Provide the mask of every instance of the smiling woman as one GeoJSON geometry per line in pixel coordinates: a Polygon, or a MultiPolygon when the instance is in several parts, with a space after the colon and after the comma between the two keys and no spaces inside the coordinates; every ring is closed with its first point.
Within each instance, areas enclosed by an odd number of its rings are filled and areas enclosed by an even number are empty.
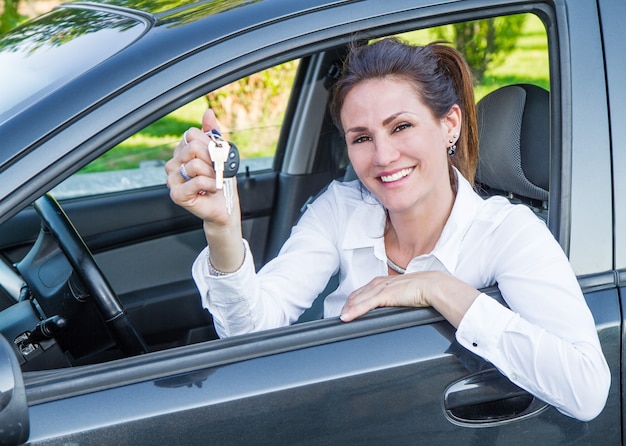
{"type": "MultiPolygon", "coordinates": [[[[595,418],[604,406],[610,386],[610,373],[599,342],[592,316],[565,255],[543,223],[526,206],[515,206],[499,196],[484,200],[472,189],[478,158],[478,130],[471,72],[460,53],[445,45],[410,46],[396,39],[383,39],[368,45],[352,45],[343,73],[334,86],[330,113],[346,141],[349,159],[359,180],[348,183],[334,183],[307,209],[278,255],[256,274],[249,245],[243,238],[237,196],[234,202],[235,212],[225,209],[223,192],[216,185],[215,165],[206,149],[206,134],[188,131],[166,166],[172,200],[203,220],[203,227],[208,246],[194,262],[193,274],[205,307],[212,313],[219,336],[229,336],[292,324],[312,303],[333,274],[340,272],[339,287],[324,300],[324,315],[350,322],[375,308],[392,306],[433,307],[457,329],[456,339],[464,347],[494,364],[517,384],[570,416],[584,420],[595,418]],[[478,290],[497,284],[508,308],[478,290]],[[567,321],[577,321],[567,328],[561,325],[562,311],[556,308],[568,308],[567,321]],[[587,390],[590,376],[595,384],[593,391],[587,390]],[[354,219],[367,211],[369,219],[354,219]]],[[[202,118],[205,133],[220,128],[211,109],[202,118]]]]}
{"type": "MultiPolygon", "coordinates": [[[[278,143],[280,130],[298,66],[300,60],[293,60],[258,72],[210,92],[190,102],[133,135],[79,171],[77,175],[57,187],[54,191],[55,196],[61,199],[81,197],[154,186],[164,184],[165,178],[161,168],[176,145],[178,137],[188,128],[197,125],[197,119],[207,107],[213,108],[219,117],[224,136],[241,148],[242,171],[263,171],[271,168],[278,143]]],[[[503,63],[490,65],[486,77],[476,88],[477,99],[507,83],[526,81],[531,81],[546,88],[549,84],[546,33],[540,19],[531,13],[513,17],[524,24],[522,32],[513,39],[516,43],[515,47],[505,59],[500,53],[492,55],[503,63]]],[[[444,36],[455,40],[451,25],[439,27],[401,34],[402,38],[412,42],[420,42],[444,36]]],[[[507,17],[501,17],[502,21],[512,20],[507,17]]]]}

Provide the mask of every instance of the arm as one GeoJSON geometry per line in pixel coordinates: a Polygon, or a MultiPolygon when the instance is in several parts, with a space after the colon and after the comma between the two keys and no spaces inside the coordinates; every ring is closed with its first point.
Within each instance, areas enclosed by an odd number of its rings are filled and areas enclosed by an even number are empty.
{"type": "Polygon", "coordinates": [[[173,158],[166,163],[167,181],[171,198],[175,203],[202,219],[205,234],[210,251],[210,260],[215,270],[223,272],[233,272],[241,266],[244,260],[239,199],[235,184],[233,194],[233,207],[231,215],[227,211],[223,191],[216,188],[214,171],[207,147],[210,139],[202,132],[220,128],[213,112],[209,109],[203,116],[202,124],[203,131],[193,128],[187,131],[184,138],[175,150],[173,158]],[[190,179],[184,179],[182,168],[190,179]]]}
{"type": "Polygon", "coordinates": [[[489,233],[466,238],[474,240],[457,272],[463,280],[440,271],[430,271],[376,279],[350,296],[341,316],[344,321],[352,320],[370,309],[382,306],[432,306],[458,328],[456,336],[460,344],[491,362],[516,384],[556,407],[565,414],[583,420],[589,420],[598,415],[604,406],[610,385],[610,372],[600,346],[594,321],[567,258],[544,224],[525,207],[519,206],[492,229],[490,222],[477,230],[489,229],[489,233]],[[511,309],[505,307],[467,283],[480,287],[496,282],[511,309]]]}
{"type": "Polygon", "coordinates": [[[506,219],[490,239],[491,246],[485,249],[494,255],[484,257],[486,268],[495,271],[495,277],[509,310],[483,294],[470,308],[459,326],[456,337],[462,345],[490,361],[519,386],[558,408],[561,412],[581,420],[589,420],[598,415],[604,406],[610,385],[610,372],[602,352],[593,318],[567,259],[560,247],[542,222],[537,219],[526,208],[520,208],[506,219]]]}
{"type": "Polygon", "coordinates": [[[254,268],[253,258],[247,243],[242,244],[245,248],[245,258],[241,267],[234,273],[217,277],[210,274],[207,260],[211,247],[204,251],[196,260],[193,267],[193,276],[202,298],[203,306],[209,310],[213,316],[218,334],[223,337],[288,325],[296,321],[303,311],[308,308],[323,289],[334,272],[338,269],[339,261],[333,235],[337,225],[330,224],[333,220],[333,201],[332,194],[324,194],[315,201],[303,215],[277,257],[264,266],[257,274],[254,268]]]}

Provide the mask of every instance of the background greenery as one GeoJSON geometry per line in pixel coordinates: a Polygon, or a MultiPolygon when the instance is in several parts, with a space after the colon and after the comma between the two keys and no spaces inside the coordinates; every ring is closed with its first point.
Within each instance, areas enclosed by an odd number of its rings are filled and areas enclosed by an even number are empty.
{"type": "MultiPolygon", "coordinates": [[[[291,86],[297,67],[297,60],[242,79],[194,101],[151,125],[87,167],[87,171],[95,171],[135,167],[142,159],[169,159],[171,152],[186,129],[193,126],[200,127],[200,118],[207,107],[213,108],[219,118],[225,136],[237,145],[243,158],[270,156],[274,154],[279,131],[291,86]]],[[[399,36],[409,42],[420,44],[443,39],[455,43],[471,64],[475,79],[475,92],[477,101],[486,94],[504,85],[515,83],[533,83],[549,90],[547,38],[543,24],[535,15],[526,14],[417,31],[399,36]],[[489,42],[495,35],[499,41],[489,42]],[[466,33],[464,38],[456,33],[466,33]]]]}
{"type": "MultiPolygon", "coordinates": [[[[242,158],[269,157],[273,156],[298,61],[292,61],[247,77],[195,100],[140,131],[80,171],[91,172],[136,168],[144,161],[167,160],[184,132],[190,127],[199,127],[202,114],[209,106],[216,112],[225,137],[235,143],[239,147],[242,158]]],[[[463,53],[473,71],[477,101],[486,94],[504,85],[515,83],[533,83],[549,90],[547,38],[543,24],[537,17],[531,13],[462,23],[401,34],[401,39],[420,45],[437,39],[449,42],[463,53]]],[[[10,29],[25,18],[17,12],[18,0],[3,0],[4,7],[0,16],[0,32],[10,29]]]]}

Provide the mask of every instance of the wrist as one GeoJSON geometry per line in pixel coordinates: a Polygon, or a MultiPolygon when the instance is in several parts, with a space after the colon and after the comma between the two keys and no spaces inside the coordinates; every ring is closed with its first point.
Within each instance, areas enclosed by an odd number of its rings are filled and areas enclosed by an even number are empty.
{"type": "Polygon", "coordinates": [[[245,262],[245,258],[247,254],[246,243],[242,240],[243,250],[243,259],[241,263],[238,268],[233,271],[223,271],[216,268],[213,264],[211,257],[211,252],[210,247],[207,251],[206,258],[208,273],[210,276],[219,277],[226,276],[237,273],[243,266],[245,262]]]}
{"type": "Polygon", "coordinates": [[[436,290],[431,296],[429,300],[431,305],[455,327],[458,327],[465,314],[478,296],[480,292],[468,284],[452,276],[446,275],[437,282],[436,290]]]}
{"type": "Polygon", "coordinates": [[[209,254],[208,261],[213,269],[221,273],[232,273],[239,269],[243,263],[245,251],[241,229],[240,225],[217,226],[213,224],[204,222],[204,230],[209,250],[209,254]]]}

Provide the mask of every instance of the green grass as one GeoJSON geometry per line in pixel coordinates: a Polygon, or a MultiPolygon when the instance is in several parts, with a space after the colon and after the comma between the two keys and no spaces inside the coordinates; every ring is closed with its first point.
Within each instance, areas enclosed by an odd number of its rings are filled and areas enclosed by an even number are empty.
{"type": "Polygon", "coordinates": [[[190,127],[200,127],[202,114],[207,109],[207,102],[205,98],[201,97],[187,104],[183,107],[160,119],[118,145],[82,169],[79,173],[86,173],[115,170],[137,168],[141,162],[149,160],[168,160],[171,156],[183,133],[190,127]]]}
{"type": "MultiPolygon", "coordinates": [[[[184,131],[191,127],[200,127],[202,115],[209,104],[205,97],[201,97],[159,120],[117,146],[84,168],[81,172],[92,172],[136,168],[144,160],[166,160],[170,158],[184,131]]],[[[481,84],[475,87],[476,101],[488,93],[502,86],[515,83],[533,83],[549,90],[549,72],[546,34],[543,24],[536,16],[529,14],[515,49],[498,65],[488,69],[481,84]]],[[[267,118],[238,125],[238,130],[224,136],[235,143],[239,148],[242,158],[249,158],[273,155],[279,129],[277,125],[272,124],[259,128],[260,122],[267,122],[267,118]]],[[[416,44],[423,44],[433,40],[432,33],[427,29],[400,35],[403,39],[416,44]]],[[[275,84],[267,88],[276,89],[275,84]]],[[[291,88],[289,83],[283,88],[291,88]]]]}

